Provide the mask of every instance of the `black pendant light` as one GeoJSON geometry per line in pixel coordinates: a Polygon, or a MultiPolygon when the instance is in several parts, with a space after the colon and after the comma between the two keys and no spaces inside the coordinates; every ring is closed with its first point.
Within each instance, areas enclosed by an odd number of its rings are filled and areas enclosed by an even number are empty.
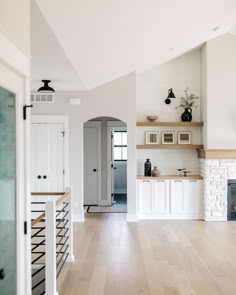
{"type": "Polygon", "coordinates": [[[172,90],[174,89],[172,88],[171,87],[168,91],[168,96],[165,100],[166,105],[167,104],[170,104],[171,102],[171,98],[175,98],[175,96],[172,90]]]}
{"type": "Polygon", "coordinates": [[[41,81],[45,84],[37,90],[39,91],[37,92],[44,92],[51,93],[56,91],[51,87],[48,85],[51,81],[52,80],[43,80],[41,81]]]}

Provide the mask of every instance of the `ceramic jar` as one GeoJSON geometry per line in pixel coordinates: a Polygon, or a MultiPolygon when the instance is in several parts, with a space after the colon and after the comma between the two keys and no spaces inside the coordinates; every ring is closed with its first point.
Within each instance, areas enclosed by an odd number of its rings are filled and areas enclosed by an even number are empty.
{"type": "Polygon", "coordinates": [[[160,170],[156,168],[158,167],[156,166],[154,166],[154,170],[153,168],[151,175],[154,177],[156,177],[160,176],[160,170]]]}

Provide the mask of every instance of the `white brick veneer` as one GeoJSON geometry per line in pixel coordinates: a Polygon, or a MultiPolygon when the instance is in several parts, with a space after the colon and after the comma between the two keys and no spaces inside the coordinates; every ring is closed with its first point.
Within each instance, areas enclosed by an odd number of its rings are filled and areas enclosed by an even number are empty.
{"type": "Polygon", "coordinates": [[[227,220],[227,179],[236,179],[236,159],[200,159],[200,172],[203,178],[203,214],[205,221],[223,221],[227,220]]]}

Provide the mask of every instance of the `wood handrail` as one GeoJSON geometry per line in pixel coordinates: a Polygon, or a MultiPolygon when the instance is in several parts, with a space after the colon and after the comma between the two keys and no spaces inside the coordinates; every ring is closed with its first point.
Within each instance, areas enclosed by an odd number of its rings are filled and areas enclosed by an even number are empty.
{"type": "MultiPolygon", "coordinates": [[[[59,196],[57,195],[62,195],[56,202],[56,208],[68,197],[70,196],[70,193],[54,193],[50,192],[52,193],[31,193],[31,195],[37,195],[35,196],[44,195],[54,195],[59,196]]],[[[44,217],[45,219],[45,213],[43,213],[31,222],[31,226],[33,226],[40,222],[44,217]]]]}
{"type": "Polygon", "coordinates": [[[66,198],[70,196],[70,193],[64,193],[64,195],[57,200],[56,203],[56,207],[58,207],[66,198]]]}
{"type": "Polygon", "coordinates": [[[31,222],[31,226],[33,226],[40,222],[44,217],[45,219],[45,213],[43,213],[31,222]]]}

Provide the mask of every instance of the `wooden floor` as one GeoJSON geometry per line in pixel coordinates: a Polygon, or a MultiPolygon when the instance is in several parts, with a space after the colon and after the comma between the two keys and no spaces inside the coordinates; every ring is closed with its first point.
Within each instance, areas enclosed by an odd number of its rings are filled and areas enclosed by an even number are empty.
{"type": "Polygon", "coordinates": [[[236,222],[176,221],[172,220],[140,221],[136,223],[125,223],[126,214],[107,213],[103,214],[89,213],[84,224],[75,224],[74,228],[75,262],[71,266],[59,293],[65,295],[143,295],[175,295],[179,294],[188,295],[236,295],[236,222]]]}

